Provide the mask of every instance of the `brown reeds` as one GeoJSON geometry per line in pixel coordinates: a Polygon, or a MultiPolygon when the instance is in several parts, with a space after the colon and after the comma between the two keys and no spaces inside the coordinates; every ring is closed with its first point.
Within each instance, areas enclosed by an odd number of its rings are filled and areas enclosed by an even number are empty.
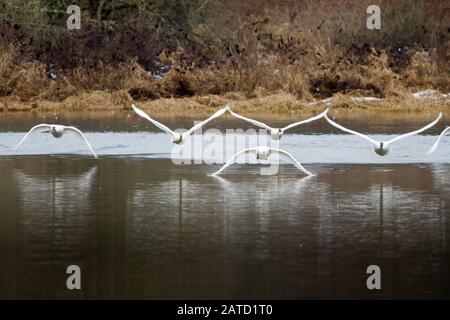
{"type": "MultiPolygon", "coordinates": [[[[46,31],[39,35],[14,15],[8,15],[20,20],[16,29],[10,20],[1,27],[2,37],[0,44],[0,99],[3,110],[48,110],[56,107],[72,109],[126,108],[130,101],[135,100],[165,110],[178,106],[197,110],[214,107],[224,103],[233,103],[237,108],[251,112],[264,109],[275,113],[294,112],[305,109],[310,101],[334,96],[341,107],[354,108],[360,105],[346,96],[370,96],[387,99],[375,107],[392,105],[395,101],[407,98],[412,91],[433,88],[445,93],[450,92],[450,43],[448,27],[450,3],[437,0],[424,1],[382,0],[379,4],[382,9],[382,31],[367,30],[365,26],[368,1],[345,0],[327,1],[318,0],[248,1],[209,2],[203,7],[192,1],[188,4],[180,0],[188,13],[170,12],[179,23],[177,29],[155,18],[158,14],[152,11],[145,17],[132,6],[122,13],[135,24],[114,20],[121,29],[105,29],[96,19],[103,17],[101,12],[86,22],[85,29],[76,34],[51,24],[50,18],[39,28],[46,31]],[[49,50],[47,36],[56,39],[49,50]]],[[[425,102],[416,102],[413,109],[420,109],[425,102]]],[[[121,14],[114,14],[108,19],[119,19],[121,14]]],[[[158,10],[153,8],[139,8],[144,10],[158,10]]]]}

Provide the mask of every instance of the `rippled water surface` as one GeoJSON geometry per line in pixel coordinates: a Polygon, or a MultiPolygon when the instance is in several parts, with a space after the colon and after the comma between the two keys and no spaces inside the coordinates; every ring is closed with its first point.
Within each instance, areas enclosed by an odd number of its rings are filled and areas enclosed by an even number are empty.
{"type": "MultiPolygon", "coordinates": [[[[278,175],[261,177],[257,164],[235,164],[219,178],[210,176],[231,153],[233,142],[225,142],[218,152],[207,155],[218,164],[174,164],[170,158],[173,150],[169,138],[138,119],[121,114],[102,118],[22,116],[0,116],[0,298],[381,298],[450,298],[449,240],[450,236],[450,137],[443,140],[436,154],[428,156],[426,152],[446,122],[424,134],[400,141],[387,157],[374,155],[365,141],[336,131],[322,122],[306,126],[283,137],[280,147],[289,151],[317,176],[306,178],[288,162],[283,162],[278,175]],[[31,126],[41,121],[74,124],[83,130],[100,156],[98,160],[93,159],[80,141],[69,135],[57,140],[45,134],[36,134],[17,151],[11,149],[31,126]],[[373,264],[380,265],[382,273],[382,291],[373,292],[366,289],[366,267],[373,264]],[[66,290],[66,267],[73,264],[80,265],[82,272],[82,291],[66,290]]],[[[382,139],[419,127],[430,118],[395,122],[361,119],[342,123],[382,139]]],[[[211,125],[220,129],[239,127],[243,123],[226,120],[211,125]]],[[[189,127],[193,121],[168,119],[173,127],[189,127]]],[[[217,141],[207,132],[202,150],[217,141]]],[[[206,156],[200,151],[195,151],[194,158],[206,156]]]]}

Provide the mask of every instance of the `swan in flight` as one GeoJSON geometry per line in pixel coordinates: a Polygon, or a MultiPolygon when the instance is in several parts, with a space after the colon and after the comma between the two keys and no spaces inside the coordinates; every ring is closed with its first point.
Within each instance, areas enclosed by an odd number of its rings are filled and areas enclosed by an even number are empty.
{"type": "Polygon", "coordinates": [[[207,119],[193,126],[192,128],[185,132],[181,133],[173,131],[166,126],[150,117],[147,113],[137,107],[133,103],[132,105],[133,110],[140,116],[145,119],[149,121],[157,127],[170,135],[171,135],[173,143],[180,144],[184,143],[186,138],[195,131],[201,127],[205,125],[210,121],[224,114],[230,108],[227,106],[219,110],[207,119]]]}
{"type": "Polygon", "coordinates": [[[31,128],[29,131],[22,139],[14,148],[13,150],[17,150],[24,142],[30,134],[35,132],[44,133],[50,133],[56,138],[61,138],[66,132],[70,132],[74,133],[84,141],[95,158],[97,158],[96,154],[92,148],[84,134],[80,130],[75,127],[71,126],[58,125],[52,124],[40,124],[31,128]]]}
{"type": "Polygon", "coordinates": [[[441,139],[445,134],[446,132],[450,130],[450,126],[448,127],[444,130],[442,132],[439,136],[438,138],[432,147],[429,149],[428,154],[429,154],[433,153],[436,149],[441,139]]]}
{"type": "Polygon", "coordinates": [[[268,147],[256,147],[244,149],[238,152],[219,169],[219,170],[212,174],[212,176],[217,176],[228,167],[233,164],[236,158],[242,154],[251,153],[256,155],[256,160],[268,160],[269,156],[273,153],[277,153],[287,158],[292,161],[295,166],[304,173],[309,176],[313,176],[314,174],[308,171],[288,152],[281,149],[268,147]]]}
{"type": "Polygon", "coordinates": [[[385,142],[377,141],[371,138],[366,135],[346,128],[333,121],[326,115],[324,116],[327,121],[332,125],[337,128],[341,130],[358,136],[367,140],[375,145],[373,150],[377,154],[381,156],[385,156],[390,151],[389,146],[393,143],[399,140],[422,132],[430,128],[436,124],[442,117],[442,113],[440,113],[435,120],[422,128],[415,131],[400,135],[390,140],[385,142]]]}
{"type": "Polygon", "coordinates": [[[242,116],[234,112],[230,109],[227,110],[234,116],[240,119],[248,122],[252,124],[265,129],[269,131],[270,135],[273,140],[279,140],[283,136],[284,132],[294,127],[314,121],[326,116],[327,113],[329,109],[327,107],[327,109],[318,115],[305,120],[300,121],[295,123],[293,123],[283,128],[273,128],[259,121],[242,116]]]}

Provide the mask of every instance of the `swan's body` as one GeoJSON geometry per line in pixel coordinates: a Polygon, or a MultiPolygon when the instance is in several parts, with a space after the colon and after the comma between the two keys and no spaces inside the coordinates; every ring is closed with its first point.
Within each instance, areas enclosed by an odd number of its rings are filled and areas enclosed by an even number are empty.
{"type": "Polygon", "coordinates": [[[61,138],[65,133],[69,132],[73,133],[79,137],[84,141],[95,158],[97,158],[96,154],[89,143],[87,139],[81,131],[75,127],[71,126],[58,125],[52,124],[39,124],[30,129],[29,131],[22,139],[14,148],[15,151],[20,147],[29,136],[31,134],[35,132],[46,133],[50,133],[56,138],[61,138]]]}
{"type": "Polygon", "coordinates": [[[229,110],[228,106],[225,107],[219,110],[207,119],[193,126],[192,128],[185,132],[181,133],[173,131],[163,124],[155,120],[142,110],[137,107],[132,103],[132,108],[138,115],[154,124],[154,125],[168,134],[172,137],[172,142],[176,144],[180,144],[184,143],[187,137],[200,128],[205,125],[210,121],[224,114],[228,110],[229,110]]]}
{"type": "Polygon", "coordinates": [[[300,170],[307,175],[311,176],[315,175],[305,169],[291,154],[284,150],[275,148],[267,147],[256,147],[244,149],[238,152],[229,160],[216,172],[211,175],[215,176],[218,175],[228,167],[233,164],[236,158],[241,155],[247,153],[252,153],[256,155],[256,159],[261,160],[268,160],[269,156],[273,153],[277,153],[284,156],[293,162],[296,167],[300,170]]]}
{"type": "Polygon", "coordinates": [[[437,148],[438,145],[441,139],[445,134],[446,132],[450,130],[450,126],[448,127],[442,131],[442,132],[437,139],[433,146],[429,149],[428,154],[430,154],[434,152],[437,148]]]}
{"type": "Polygon", "coordinates": [[[341,130],[358,136],[365,139],[375,145],[373,149],[375,153],[381,156],[384,156],[388,154],[390,150],[390,145],[395,142],[401,139],[420,133],[430,128],[436,124],[442,117],[442,113],[439,113],[436,119],[432,122],[418,130],[404,134],[385,142],[377,141],[371,138],[366,135],[344,127],[329,119],[327,115],[324,116],[327,121],[332,125],[337,128],[341,130]]]}
{"type": "Polygon", "coordinates": [[[229,110],[230,113],[234,116],[240,119],[248,122],[252,124],[265,129],[269,131],[270,135],[273,140],[279,140],[284,134],[284,132],[294,127],[314,121],[319,119],[325,116],[327,113],[329,109],[327,107],[327,109],[318,115],[305,120],[300,121],[289,125],[282,128],[273,128],[259,121],[242,116],[234,112],[230,109],[229,110]]]}

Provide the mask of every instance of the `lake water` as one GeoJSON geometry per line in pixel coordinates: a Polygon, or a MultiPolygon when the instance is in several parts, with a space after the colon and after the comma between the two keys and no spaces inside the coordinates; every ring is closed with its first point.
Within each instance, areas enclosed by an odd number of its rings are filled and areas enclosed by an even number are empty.
{"type": "MultiPolygon", "coordinates": [[[[107,116],[77,115],[4,115],[0,116],[0,298],[156,298],[160,299],[269,298],[450,298],[450,156],[450,137],[443,139],[437,151],[429,157],[426,153],[448,120],[423,134],[397,142],[388,157],[380,157],[374,154],[364,139],[339,133],[322,121],[295,130],[281,139],[280,147],[290,152],[309,170],[318,175],[306,178],[288,162],[283,162],[277,175],[261,176],[257,164],[234,164],[219,177],[210,176],[233,152],[233,139],[223,142],[215,153],[192,152],[193,158],[218,163],[177,165],[170,159],[173,149],[168,136],[157,131],[140,118],[120,113],[107,116]],[[83,130],[100,157],[96,161],[77,137],[66,135],[59,140],[45,134],[35,134],[17,151],[11,150],[30,127],[41,122],[72,124],[83,130]],[[82,290],[68,290],[66,268],[70,265],[79,265],[82,273],[82,290]],[[381,290],[368,290],[366,267],[377,264],[381,269],[381,290]]],[[[422,119],[360,118],[339,122],[384,140],[419,127],[433,119],[431,115],[422,119]]],[[[240,121],[216,120],[211,126],[219,128],[250,128],[240,121]]],[[[173,128],[187,128],[192,125],[192,120],[166,119],[173,128]]],[[[216,143],[213,132],[201,137],[203,151],[216,143]]],[[[274,124],[287,123],[278,119],[274,124]]]]}

